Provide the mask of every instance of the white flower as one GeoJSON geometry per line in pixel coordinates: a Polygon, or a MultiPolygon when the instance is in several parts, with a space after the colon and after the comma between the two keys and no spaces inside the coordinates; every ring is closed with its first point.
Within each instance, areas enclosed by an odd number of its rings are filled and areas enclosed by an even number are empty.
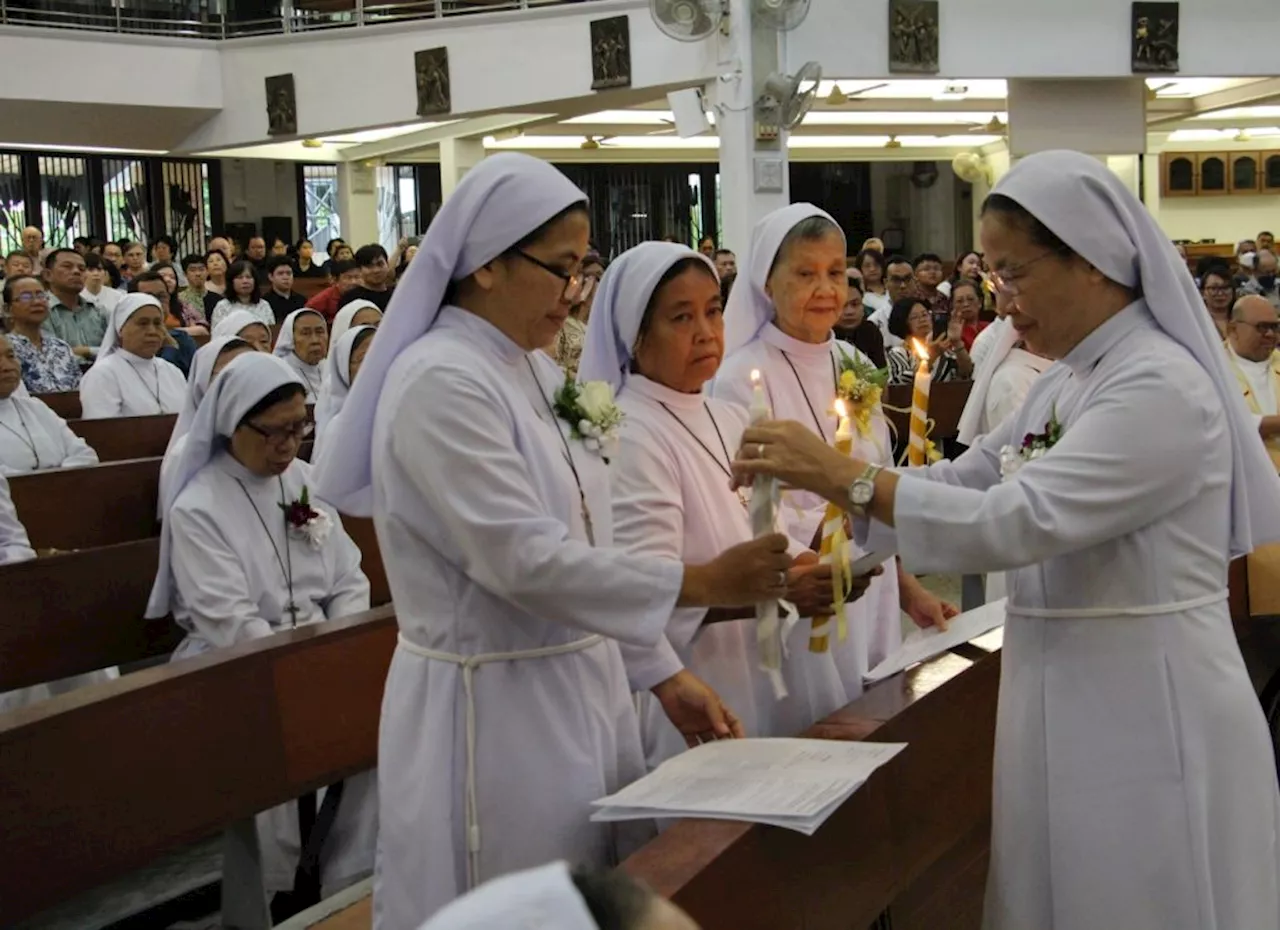
{"type": "Polygon", "coordinates": [[[583,439],[583,443],[586,448],[591,451],[600,451],[601,447],[600,439],[589,436],[583,439]]]}
{"type": "Polygon", "coordinates": [[[310,520],[301,528],[301,532],[313,548],[318,550],[323,548],[333,529],[333,520],[325,510],[316,510],[316,516],[310,520]]]}
{"type": "Polygon", "coordinates": [[[582,384],[578,398],[578,404],[587,419],[593,423],[600,423],[606,420],[614,408],[613,391],[609,384],[603,381],[593,381],[582,384]]]}
{"type": "Polygon", "coordinates": [[[581,419],[577,425],[577,431],[582,436],[589,436],[592,425],[588,419],[581,419]]]}

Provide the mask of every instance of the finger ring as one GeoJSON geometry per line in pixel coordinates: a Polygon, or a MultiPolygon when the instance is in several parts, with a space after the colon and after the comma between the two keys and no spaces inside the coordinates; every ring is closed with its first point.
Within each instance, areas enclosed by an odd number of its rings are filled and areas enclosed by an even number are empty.
{"type": "Polygon", "coordinates": [[[765,455],[765,447],[762,443],[756,446],[757,451],[756,458],[763,459],[765,455]]]}
{"type": "Polygon", "coordinates": [[[787,572],[780,570],[778,573],[778,586],[785,586],[787,582],[787,572]]]}

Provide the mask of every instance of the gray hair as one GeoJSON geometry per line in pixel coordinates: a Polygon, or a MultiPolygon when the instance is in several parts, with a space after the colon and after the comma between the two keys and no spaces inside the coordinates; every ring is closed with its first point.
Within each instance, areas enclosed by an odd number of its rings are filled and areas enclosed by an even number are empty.
{"type": "Polygon", "coordinates": [[[786,233],[770,266],[766,279],[772,275],[780,263],[786,258],[793,247],[801,241],[809,242],[821,240],[832,234],[845,238],[842,229],[836,224],[824,216],[814,215],[801,220],[786,233]]]}

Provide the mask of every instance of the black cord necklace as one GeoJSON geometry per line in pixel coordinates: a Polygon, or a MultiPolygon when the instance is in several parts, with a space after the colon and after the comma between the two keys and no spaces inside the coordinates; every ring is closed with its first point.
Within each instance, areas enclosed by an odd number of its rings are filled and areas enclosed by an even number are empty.
{"type": "Polygon", "coordinates": [[[152,395],[158,407],[158,412],[162,414],[166,412],[161,400],[159,371],[152,359],[152,369],[155,376],[155,386],[154,390],[149,386],[139,369],[130,361],[127,358],[125,361],[141,382],[148,393],[152,395]]]}
{"type": "Polygon", "coordinates": [[[589,507],[585,495],[585,491],[577,468],[572,455],[571,448],[552,405],[545,393],[530,358],[526,355],[525,360],[536,388],[551,418],[551,422],[561,440],[564,455],[572,472],[579,494],[582,515],[588,542],[591,546],[595,545],[593,525],[589,507]]]}
{"type": "MultiPolygon", "coordinates": [[[[715,431],[724,455],[723,463],[715,456],[713,452],[681,417],[676,414],[665,402],[658,401],[659,405],[691,436],[698,445],[726,476],[732,479],[732,473],[729,464],[732,460],[717,422],[705,399],[702,405],[715,431]]],[[[739,487],[736,492],[738,500],[745,509],[749,506],[747,499],[743,490],[739,487]]]]}
{"type": "MultiPolygon", "coordinates": [[[[819,434],[826,441],[830,442],[825,431],[825,427],[818,416],[796,367],[785,350],[778,349],[791,370],[804,399],[819,434]]],[[[839,375],[834,356],[829,354],[829,359],[832,368],[834,393],[838,396],[839,388],[839,375]]]]}
{"type": "MultiPolygon", "coordinates": [[[[288,604],[285,609],[291,618],[291,626],[296,629],[299,609],[295,601],[288,520],[287,514],[283,515],[285,530],[285,553],[283,558],[266,522],[241,479],[235,478],[236,482],[249,502],[272,547],[288,590],[288,604]]],[[[282,509],[287,505],[282,477],[278,477],[282,509]]]]}
{"type": "Polygon", "coordinates": [[[28,447],[34,457],[36,470],[41,469],[41,462],[36,443],[28,427],[16,401],[13,406],[17,413],[24,436],[2,421],[0,421],[0,426],[14,435],[28,447]]]}

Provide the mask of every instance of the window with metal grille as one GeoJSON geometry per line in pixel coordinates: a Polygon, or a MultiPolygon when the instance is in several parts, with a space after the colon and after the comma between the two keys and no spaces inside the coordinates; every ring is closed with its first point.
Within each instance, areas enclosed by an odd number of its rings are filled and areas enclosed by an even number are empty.
{"type": "Polygon", "coordinates": [[[340,236],[340,225],[338,191],[338,170],[335,164],[302,164],[299,171],[304,236],[311,240],[316,252],[326,252],[329,241],[340,236]]]}

